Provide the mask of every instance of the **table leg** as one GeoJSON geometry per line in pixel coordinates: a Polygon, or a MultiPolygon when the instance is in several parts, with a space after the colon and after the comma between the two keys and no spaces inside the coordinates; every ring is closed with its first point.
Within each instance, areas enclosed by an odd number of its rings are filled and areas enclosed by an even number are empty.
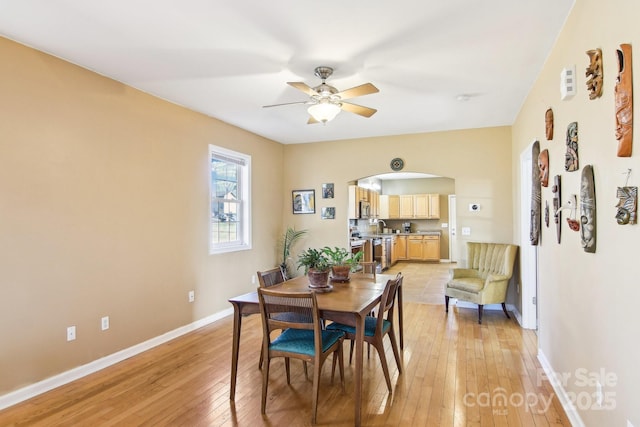
{"type": "Polygon", "coordinates": [[[397,291],[398,299],[398,312],[399,328],[400,344],[400,348],[403,349],[404,348],[404,344],[403,321],[403,299],[402,286],[400,286],[397,291]]]}
{"type": "Polygon", "coordinates": [[[230,400],[234,400],[235,396],[239,351],[241,324],[242,315],[241,317],[241,307],[238,306],[238,304],[233,304],[234,310],[234,322],[233,327],[231,367],[231,375],[230,396],[230,400]]]}
{"type": "Polygon", "coordinates": [[[365,319],[363,315],[357,313],[356,318],[356,362],[355,385],[355,426],[360,426],[361,424],[362,389],[363,365],[363,352],[365,319]]]}

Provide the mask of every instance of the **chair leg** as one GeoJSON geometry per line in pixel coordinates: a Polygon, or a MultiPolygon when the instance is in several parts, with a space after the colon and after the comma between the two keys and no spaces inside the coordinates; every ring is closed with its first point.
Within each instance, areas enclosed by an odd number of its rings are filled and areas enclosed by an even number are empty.
{"type": "Polygon", "coordinates": [[[269,358],[264,362],[263,375],[262,395],[261,408],[261,413],[264,414],[266,413],[266,405],[268,385],[270,362],[269,358]]]}
{"type": "Polygon", "coordinates": [[[350,353],[349,360],[349,364],[350,366],[352,362],[352,358],[354,349],[354,340],[350,340],[350,353]]]}
{"type": "Polygon", "coordinates": [[[400,356],[397,342],[393,328],[392,330],[391,328],[388,334],[390,338],[394,355],[398,369],[398,370],[401,375],[402,371],[402,365],[400,356]]]}
{"type": "Polygon", "coordinates": [[[317,414],[317,406],[319,394],[319,387],[321,367],[322,364],[317,361],[314,364],[313,372],[314,370],[313,379],[312,404],[312,424],[316,424],[317,414]]]}
{"type": "Polygon", "coordinates": [[[478,323],[481,324],[482,324],[483,306],[484,305],[479,305],[478,308],[478,323]]]}
{"type": "Polygon", "coordinates": [[[307,365],[306,361],[303,361],[303,366],[305,378],[306,380],[308,377],[308,372],[307,365]]]}
{"type": "Polygon", "coordinates": [[[264,358],[263,350],[264,352],[264,347],[262,344],[260,355],[258,368],[259,370],[262,369],[263,362],[264,358]]]}
{"type": "Polygon", "coordinates": [[[392,389],[388,367],[388,365],[384,351],[384,346],[381,340],[373,344],[377,351],[378,352],[386,382],[389,393],[392,393],[392,389]]]}
{"type": "Polygon", "coordinates": [[[449,301],[450,297],[445,295],[445,310],[448,314],[449,308],[449,301]]]}
{"type": "Polygon", "coordinates": [[[343,349],[343,345],[341,344],[338,349],[337,354],[338,352],[339,364],[340,375],[341,381],[341,385],[342,391],[344,394],[345,390],[344,370],[343,349]]]}
{"type": "Polygon", "coordinates": [[[508,312],[506,308],[506,303],[503,302],[502,305],[503,310],[506,316],[506,317],[510,319],[509,313],[508,312]]]}
{"type": "Polygon", "coordinates": [[[290,384],[290,359],[287,357],[285,357],[285,368],[286,372],[287,384],[291,385],[290,384]]]}

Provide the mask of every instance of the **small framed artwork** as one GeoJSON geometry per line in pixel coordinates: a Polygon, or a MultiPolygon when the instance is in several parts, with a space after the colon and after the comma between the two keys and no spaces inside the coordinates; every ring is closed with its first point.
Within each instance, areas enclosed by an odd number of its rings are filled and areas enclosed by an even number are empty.
{"type": "Polygon", "coordinates": [[[323,207],[321,213],[321,218],[324,219],[335,219],[335,207],[323,207]]]}
{"type": "Polygon", "coordinates": [[[292,205],[294,214],[315,214],[315,190],[292,190],[292,205]]]}
{"type": "Polygon", "coordinates": [[[334,198],[334,184],[332,183],[325,183],[323,184],[322,185],[322,198],[325,199],[334,198]]]}

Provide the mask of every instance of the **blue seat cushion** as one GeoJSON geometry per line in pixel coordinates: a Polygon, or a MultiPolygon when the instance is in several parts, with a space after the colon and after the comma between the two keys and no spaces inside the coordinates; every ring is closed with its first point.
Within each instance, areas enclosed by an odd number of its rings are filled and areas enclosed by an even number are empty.
{"type": "MultiPolygon", "coordinates": [[[[356,331],[355,327],[335,322],[327,326],[326,330],[340,330],[352,335],[355,335],[356,331]]],[[[377,319],[377,317],[366,316],[365,319],[365,336],[374,336],[377,319]]],[[[383,334],[387,332],[391,325],[390,321],[383,319],[383,324],[382,328],[383,334]]]]}
{"type": "MultiPolygon", "coordinates": [[[[314,330],[295,329],[291,328],[285,330],[276,338],[270,343],[270,349],[272,350],[303,354],[310,356],[315,356],[314,337],[314,330]]],[[[336,330],[322,330],[322,352],[325,352],[333,345],[344,336],[344,332],[336,330]]]]}

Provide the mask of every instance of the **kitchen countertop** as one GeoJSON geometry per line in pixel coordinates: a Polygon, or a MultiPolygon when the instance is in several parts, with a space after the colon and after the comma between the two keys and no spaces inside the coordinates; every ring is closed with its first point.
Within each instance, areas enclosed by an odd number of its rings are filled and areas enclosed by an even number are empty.
{"type": "Polygon", "coordinates": [[[380,238],[398,236],[419,236],[423,235],[434,236],[434,235],[439,236],[443,235],[441,231],[418,231],[420,232],[404,233],[389,233],[367,234],[362,234],[360,239],[380,238]]]}

